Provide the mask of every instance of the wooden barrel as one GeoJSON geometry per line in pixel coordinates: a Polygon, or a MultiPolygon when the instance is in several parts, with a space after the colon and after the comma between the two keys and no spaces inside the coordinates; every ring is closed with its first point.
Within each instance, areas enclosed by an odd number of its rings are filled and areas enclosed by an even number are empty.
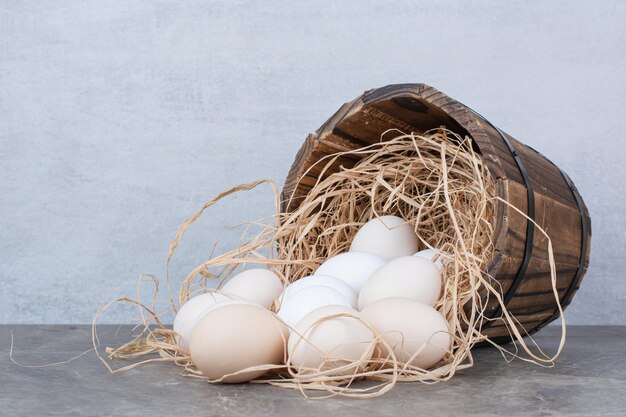
{"type": "MultiPolygon", "coordinates": [[[[468,107],[432,87],[422,84],[398,84],[367,91],[363,95],[344,105],[313,134],[309,135],[297,155],[283,187],[283,211],[293,210],[315,183],[320,172],[316,166],[302,178],[303,174],[323,156],[340,151],[352,150],[379,141],[383,132],[393,128],[406,132],[419,133],[442,126],[462,135],[471,137],[495,181],[497,195],[524,212],[549,234],[553,244],[556,265],[558,294],[564,307],[570,303],[579,286],[588,266],[590,250],[591,224],[587,208],[573,183],[566,174],[544,156],[505,133],[468,107]]],[[[559,316],[552,287],[546,240],[525,217],[503,202],[498,202],[494,222],[494,253],[487,272],[501,283],[506,308],[520,321],[520,329],[532,334],[559,316]]],[[[493,320],[483,327],[484,332],[493,340],[500,343],[511,341],[503,320],[493,320]]],[[[502,311],[493,296],[485,313],[490,317],[498,317],[502,311]]],[[[347,166],[357,161],[346,159],[340,163],[347,166]]]]}

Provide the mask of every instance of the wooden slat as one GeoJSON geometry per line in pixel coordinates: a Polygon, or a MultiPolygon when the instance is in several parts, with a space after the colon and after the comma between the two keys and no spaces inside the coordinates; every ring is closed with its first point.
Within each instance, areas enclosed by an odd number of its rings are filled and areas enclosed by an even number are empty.
{"type": "MultiPolygon", "coordinates": [[[[471,110],[437,90],[424,84],[390,85],[370,91],[341,107],[314,135],[310,135],[296,157],[283,190],[284,197],[294,196],[290,206],[283,209],[290,210],[298,206],[298,198],[304,196],[316,182],[320,174],[317,166],[301,179],[302,174],[324,155],[357,148],[380,140],[380,134],[389,129],[420,133],[441,126],[471,137],[495,181],[497,195],[523,212],[527,212],[527,194],[517,164],[498,132],[471,110]]],[[[586,251],[584,259],[580,260],[582,236],[581,213],[590,239],[591,233],[589,214],[585,206],[578,207],[574,195],[578,190],[570,190],[559,169],[543,157],[510,136],[506,135],[515,148],[526,170],[534,191],[537,224],[548,233],[552,241],[557,272],[557,287],[562,298],[572,285],[571,297],[579,286],[589,261],[590,248],[586,251]],[[573,282],[579,265],[582,264],[582,273],[578,282],[573,282]]],[[[526,273],[508,307],[530,332],[553,317],[556,305],[551,289],[550,269],[546,250],[547,240],[537,229],[533,242],[533,254],[526,273]]],[[[506,294],[523,260],[527,223],[526,219],[506,204],[497,201],[493,240],[495,249],[488,273],[498,280],[506,294]]],[[[495,323],[485,330],[492,337],[504,337],[507,333],[502,323],[495,323]]],[[[347,156],[332,167],[331,171],[357,162],[347,156]]],[[[494,311],[496,303],[492,300],[489,305],[494,311]]]]}

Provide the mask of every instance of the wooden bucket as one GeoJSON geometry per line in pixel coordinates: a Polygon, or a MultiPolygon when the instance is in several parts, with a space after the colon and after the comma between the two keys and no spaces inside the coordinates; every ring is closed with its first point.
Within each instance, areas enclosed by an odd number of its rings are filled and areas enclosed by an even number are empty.
{"type": "MultiPolygon", "coordinates": [[[[496,194],[524,212],[549,234],[553,244],[557,275],[557,288],[561,303],[565,307],[570,303],[588,267],[591,235],[591,224],[588,211],[579,193],[568,176],[544,156],[500,130],[473,110],[432,87],[422,84],[399,84],[367,91],[363,95],[344,105],[313,134],[309,135],[297,155],[283,187],[283,211],[293,210],[315,183],[320,172],[316,166],[302,178],[303,174],[323,156],[340,151],[352,150],[379,141],[383,132],[391,128],[417,133],[443,126],[461,135],[471,137],[496,183],[496,194]]],[[[523,216],[503,202],[498,202],[493,238],[495,250],[487,272],[501,283],[505,305],[520,323],[520,329],[532,334],[559,316],[553,292],[545,237],[523,216]]],[[[495,320],[484,325],[482,330],[493,340],[500,343],[511,341],[503,320],[495,320]]],[[[488,317],[496,317],[502,314],[496,299],[492,296],[486,312],[488,317]]],[[[343,166],[354,164],[354,160],[341,160],[343,166]]]]}

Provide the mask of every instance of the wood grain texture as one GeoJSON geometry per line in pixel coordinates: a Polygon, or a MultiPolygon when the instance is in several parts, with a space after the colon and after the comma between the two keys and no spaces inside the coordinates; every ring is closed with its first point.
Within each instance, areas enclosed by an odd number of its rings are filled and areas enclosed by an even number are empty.
{"type": "MultiPolygon", "coordinates": [[[[399,84],[370,90],[354,100],[345,104],[314,133],[309,135],[296,157],[283,188],[283,210],[290,211],[297,207],[301,199],[319,179],[321,168],[314,166],[323,156],[339,151],[355,149],[381,140],[381,134],[390,129],[420,133],[443,126],[459,134],[471,136],[495,182],[497,195],[524,213],[528,211],[527,189],[514,157],[496,129],[469,108],[432,87],[422,84],[399,84]]],[[[567,306],[578,288],[589,263],[591,223],[587,208],[575,187],[570,188],[559,168],[537,152],[504,133],[517,152],[525,168],[534,193],[536,223],[548,233],[553,244],[557,274],[557,288],[563,304],[567,306]],[[583,240],[583,224],[588,244],[581,260],[581,247],[583,240]],[[582,262],[581,273],[577,275],[578,267],[582,262]]],[[[525,274],[517,287],[509,305],[525,331],[532,333],[556,318],[558,310],[551,289],[550,269],[547,254],[547,239],[537,231],[534,236],[532,256],[525,274]]],[[[522,263],[526,239],[527,219],[506,204],[499,201],[497,205],[493,241],[496,248],[487,272],[501,284],[503,295],[508,292],[522,263]]],[[[509,341],[508,332],[500,320],[486,326],[485,333],[501,342],[509,341]]],[[[348,167],[358,162],[353,158],[342,158],[325,175],[336,172],[341,165],[348,167]]],[[[488,305],[490,313],[497,312],[497,305],[492,300],[488,305]]]]}

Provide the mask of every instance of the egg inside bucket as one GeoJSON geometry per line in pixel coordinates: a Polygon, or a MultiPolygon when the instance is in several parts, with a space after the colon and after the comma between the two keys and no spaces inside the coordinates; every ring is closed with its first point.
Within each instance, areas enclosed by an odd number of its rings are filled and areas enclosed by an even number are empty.
{"type": "Polygon", "coordinates": [[[428,248],[420,251],[414,254],[414,256],[421,257],[432,261],[436,265],[439,270],[443,270],[444,259],[447,263],[448,260],[445,258],[450,255],[446,253],[439,253],[432,249],[428,248]]]}
{"type": "Polygon", "coordinates": [[[365,223],[358,231],[354,237],[351,245],[350,250],[375,254],[387,260],[393,259],[398,257],[412,255],[419,249],[419,239],[412,226],[403,219],[397,216],[389,215],[385,215],[373,219],[365,223]]]}
{"type": "Polygon", "coordinates": [[[279,310],[278,315],[283,322],[292,328],[307,314],[313,310],[328,305],[342,305],[347,307],[351,307],[350,302],[337,291],[332,288],[323,286],[310,286],[297,291],[293,294],[283,300],[279,310]]]}
{"type": "MultiPolygon", "coordinates": [[[[364,309],[361,313],[361,317],[376,330],[384,341],[392,350],[397,361],[401,363],[408,363],[413,366],[426,370],[431,368],[443,358],[450,348],[452,341],[447,322],[443,316],[433,308],[425,304],[404,298],[386,298],[375,302],[364,309]]],[[[389,351],[385,348],[384,344],[380,344],[378,351],[379,359],[391,362],[389,351]]]]}
{"type": "Polygon", "coordinates": [[[374,334],[364,323],[359,320],[359,313],[351,308],[339,305],[330,305],[313,310],[301,319],[290,334],[288,343],[289,361],[299,374],[305,374],[323,372],[328,376],[337,375],[348,375],[362,371],[363,366],[371,357],[374,347],[374,334]]]}
{"type": "Polygon", "coordinates": [[[210,380],[219,380],[224,383],[242,383],[259,377],[267,372],[267,365],[278,364],[284,359],[286,350],[286,342],[288,338],[288,330],[270,311],[260,306],[249,303],[233,302],[221,306],[217,306],[202,317],[193,330],[190,343],[190,352],[193,363],[200,372],[210,380]],[[248,368],[266,366],[261,369],[240,372],[248,368]]]}
{"type": "Polygon", "coordinates": [[[407,256],[391,260],[374,272],[365,284],[360,293],[358,302],[359,310],[362,310],[377,300],[393,297],[399,297],[411,299],[433,306],[438,300],[441,294],[441,273],[434,263],[424,258],[416,256],[407,256]]]}
{"type": "Polygon", "coordinates": [[[341,294],[350,304],[353,308],[357,308],[357,294],[354,289],[342,280],[331,276],[321,275],[314,275],[312,276],[308,276],[297,280],[286,287],[282,297],[283,301],[291,296],[291,295],[300,290],[312,286],[323,286],[332,288],[341,294]]]}
{"type": "Polygon", "coordinates": [[[326,275],[335,277],[344,281],[358,293],[371,274],[385,263],[385,259],[377,255],[364,252],[351,251],[331,257],[321,264],[315,273],[321,275],[326,275]]]}

